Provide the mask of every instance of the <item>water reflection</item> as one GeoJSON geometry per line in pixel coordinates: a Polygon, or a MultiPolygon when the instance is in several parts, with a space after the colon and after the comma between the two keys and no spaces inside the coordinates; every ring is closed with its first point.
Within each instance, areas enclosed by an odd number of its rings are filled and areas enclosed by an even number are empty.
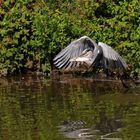
{"type": "Polygon", "coordinates": [[[74,139],[82,139],[86,140],[89,139],[96,140],[105,139],[109,138],[113,140],[117,139],[132,140],[138,140],[140,136],[140,118],[140,106],[139,102],[140,102],[139,88],[127,90],[123,88],[120,82],[110,81],[107,82],[90,79],[83,79],[79,78],[75,79],[70,78],[59,81],[55,81],[42,77],[30,76],[24,76],[14,77],[6,79],[0,79],[0,139],[5,140],[31,140],[29,139],[38,140],[61,140],[74,139]]]}

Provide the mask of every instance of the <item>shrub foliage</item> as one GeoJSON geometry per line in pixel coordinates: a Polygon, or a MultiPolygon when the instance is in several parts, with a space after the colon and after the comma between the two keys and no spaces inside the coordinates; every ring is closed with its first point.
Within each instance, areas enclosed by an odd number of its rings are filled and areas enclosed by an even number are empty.
{"type": "Polygon", "coordinates": [[[80,37],[86,35],[90,37],[96,41],[104,42],[110,45],[116,49],[124,58],[129,65],[131,72],[132,77],[134,74],[140,75],[140,9],[140,2],[137,0],[121,0],[123,1],[115,0],[112,1],[108,0],[52,0],[16,0],[18,1],[10,0],[5,0],[7,1],[2,1],[0,11],[0,74],[13,74],[20,73],[24,72],[28,70],[37,71],[49,72],[53,67],[52,60],[56,53],[57,53],[63,48],[67,46],[71,41],[80,37]]]}

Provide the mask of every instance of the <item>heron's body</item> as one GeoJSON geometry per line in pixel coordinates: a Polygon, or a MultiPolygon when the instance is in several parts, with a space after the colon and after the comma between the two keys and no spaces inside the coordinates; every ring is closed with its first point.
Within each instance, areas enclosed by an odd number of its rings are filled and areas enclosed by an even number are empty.
{"type": "Polygon", "coordinates": [[[97,43],[88,37],[87,36],[83,36],[77,40],[72,42],[57,55],[56,56],[54,59],[54,64],[57,68],[62,69],[68,69],[76,67],[78,67],[85,64],[89,67],[89,69],[93,68],[94,69],[98,68],[98,66],[100,66],[104,69],[110,69],[114,70],[118,69],[122,71],[125,71],[128,67],[126,63],[118,53],[112,48],[106,44],[101,42],[97,43]]]}

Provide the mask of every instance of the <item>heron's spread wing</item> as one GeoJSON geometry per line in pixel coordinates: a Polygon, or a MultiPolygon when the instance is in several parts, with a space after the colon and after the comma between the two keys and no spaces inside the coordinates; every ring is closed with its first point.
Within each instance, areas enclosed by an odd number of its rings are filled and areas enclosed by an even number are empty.
{"type": "Polygon", "coordinates": [[[54,61],[54,65],[58,68],[68,69],[70,68],[79,66],[82,62],[72,61],[76,58],[82,55],[87,54],[88,51],[93,51],[94,49],[94,44],[92,40],[88,37],[86,36],[84,36],[79,39],[75,41],[74,41],[71,43],[57,55],[56,56],[53,60],[54,61]]]}
{"type": "Polygon", "coordinates": [[[126,63],[122,58],[116,51],[106,44],[101,42],[99,42],[98,45],[101,46],[103,54],[102,63],[104,68],[108,69],[112,68],[110,69],[119,69],[124,70],[128,68],[126,67],[128,67],[126,63]]]}

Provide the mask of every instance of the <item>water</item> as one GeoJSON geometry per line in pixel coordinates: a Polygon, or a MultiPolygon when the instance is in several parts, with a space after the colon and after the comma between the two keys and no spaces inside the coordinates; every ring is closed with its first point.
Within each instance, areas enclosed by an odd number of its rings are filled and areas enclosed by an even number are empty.
{"type": "Polygon", "coordinates": [[[72,78],[60,80],[53,80],[41,77],[32,76],[28,75],[29,76],[23,76],[7,78],[1,78],[0,81],[0,140],[72,140],[136,140],[140,140],[140,88],[125,89],[120,82],[110,81],[100,81],[98,80],[94,81],[91,79],[84,79],[79,78],[75,79],[72,78]]]}

